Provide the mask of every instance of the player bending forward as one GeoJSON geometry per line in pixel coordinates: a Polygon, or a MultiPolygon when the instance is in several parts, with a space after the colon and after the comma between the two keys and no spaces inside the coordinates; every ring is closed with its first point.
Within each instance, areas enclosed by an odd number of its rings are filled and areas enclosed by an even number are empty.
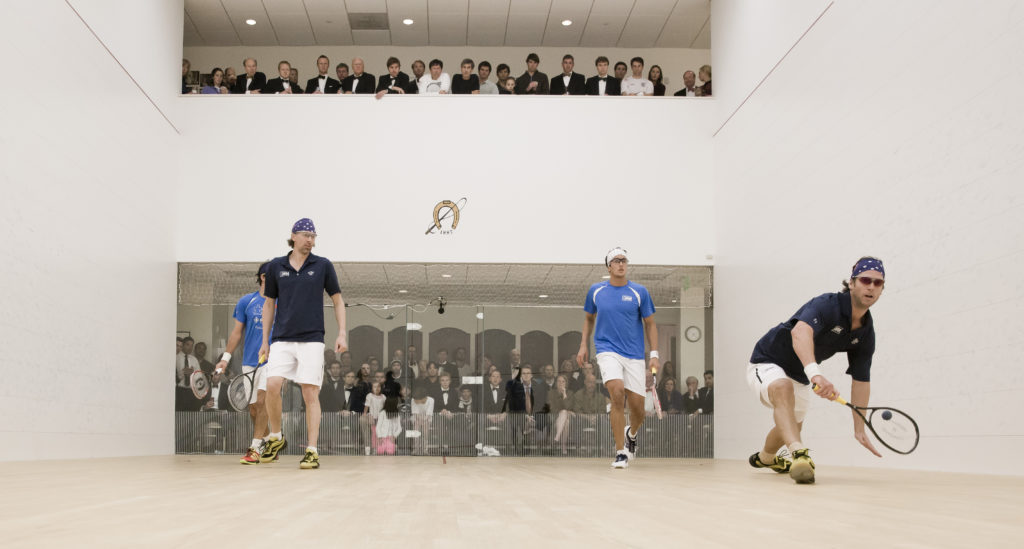
{"type": "Polygon", "coordinates": [[[655,370],[659,368],[658,333],[653,316],[655,309],[647,289],[643,286],[628,280],[626,276],[628,261],[626,249],[614,248],[606,254],[605,263],[610,276],[610,280],[593,284],[588,291],[584,307],[585,317],[577,363],[581,366],[586,361],[590,336],[593,331],[597,362],[611,400],[610,417],[611,427],[616,447],[616,456],[612,468],[627,468],[636,451],[637,435],[645,417],[646,370],[644,362],[644,331],[650,345],[650,367],[655,370]],[[630,421],[627,426],[623,405],[624,401],[630,409],[630,421]]]}
{"type": "MultiPolygon", "coordinates": [[[[808,301],[788,321],[773,328],[756,343],[747,372],[748,383],[759,396],[761,403],[772,410],[775,426],[769,431],[762,450],[750,456],[749,463],[756,468],[767,467],[779,473],[788,473],[798,483],[814,483],[814,464],[800,437],[812,391],[812,384],[818,386],[813,391],[823,398],[833,400],[839,395],[832,383],[822,375],[818,364],[839,352],[846,352],[849,366],[846,372],[853,377],[850,402],[856,406],[868,406],[870,390],[870,370],[875,341],[872,317],[868,309],[879,299],[884,287],[885,273],[881,259],[863,256],[854,266],[849,280],[844,282],[842,292],[823,294],[808,301]],[[792,461],[776,455],[783,444],[789,449],[792,461]]],[[[881,456],[866,436],[864,420],[853,411],[854,437],[866,448],[877,456],[881,456]]]]}

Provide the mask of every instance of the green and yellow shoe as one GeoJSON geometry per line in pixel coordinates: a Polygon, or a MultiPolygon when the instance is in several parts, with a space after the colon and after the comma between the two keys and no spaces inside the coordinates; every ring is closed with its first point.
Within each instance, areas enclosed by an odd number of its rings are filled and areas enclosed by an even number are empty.
{"type": "Polygon", "coordinates": [[[307,449],[304,456],[300,462],[300,469],[319,469],[319,455],[315,450],[311,450],[307,449]]]}
{"type": "Polygon", "coordinates": [[[813,461],[809,455],[809,450],[805,448],[793,452],[793,461],[790,470],[790,476],[797,484],[809,484],[815,482],[815,466],[813,461]]]}
{"type": "Polygon", "coordinates": [[[268,439],[264,446],[262,454],[260,456],[260,462],[265,463],[277,460],[278,453],[286,449],[287,447],[287,442],[283,437],[279,439],[274,438],[268,439]]]}
{"type": "Polygon", "coordinates": [[[763,463],[759,458],[760,452],[756,452],[751,455],[748,461],[751,466],[755,468],[769,468],[776,472],[781,474],[790,472],[790,469],[792,462],[781,455],[776,455],[774,461],[771,463],[763,463]]]}

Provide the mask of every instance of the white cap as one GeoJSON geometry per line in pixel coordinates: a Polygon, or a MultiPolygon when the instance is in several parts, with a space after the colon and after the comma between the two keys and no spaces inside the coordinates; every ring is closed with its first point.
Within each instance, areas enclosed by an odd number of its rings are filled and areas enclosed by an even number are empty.
{"type": "Polygon", "coordinates": [[[611,260],[620,255],[628,259],[627,252],[626,250],[620,247],[615,247],[607,253],[605,261],[606,266],[610,265],[611,260]]]}

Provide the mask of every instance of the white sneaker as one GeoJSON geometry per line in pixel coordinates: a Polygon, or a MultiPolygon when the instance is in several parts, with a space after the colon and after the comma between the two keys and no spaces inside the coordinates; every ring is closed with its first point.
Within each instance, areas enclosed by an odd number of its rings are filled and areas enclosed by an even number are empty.
{"type": "Polygon", "coordinates": [[[619,469],[626,469],[629,465],[629,456],[624,453],[618,453],[616,457],[612,464],[612,468],[619,469]]]}

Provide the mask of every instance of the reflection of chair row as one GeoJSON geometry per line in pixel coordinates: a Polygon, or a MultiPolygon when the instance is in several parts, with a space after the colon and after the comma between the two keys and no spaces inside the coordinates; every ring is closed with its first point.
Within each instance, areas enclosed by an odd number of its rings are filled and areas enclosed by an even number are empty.
{"type": "MultiPolygon", "coordinates": [[[[520,414],[457,414],[414,417],[406,413],[400,417],[402,432],[394,441],[393,452],[398,455],[427,455],[474,456],[487,454],[508,456],[541,455],[579,457],[612,457],[614,444],[607,415],[571,415],[566,423],[565,446],[554,440],[555,418],[542,413],[531,417],[520,414]]],[[[248,413],[218,412],[176,412],[176,452],[190,454],[243,453],[251,440],[251,426],[248,413]]],[[[666,415],[662,420],[651,416],[645,420],[638,450],[638,457],[713,457],[713,415],[666,415]]],[[[361,423],[359,415],[323,414],[318,447],[321,455],[362,455],[391,453],[392,448],[374,437],[374,431],[365,419],[361,423]]],[[[300,413],[284,413],[283,429],[290,442],[286,454],[301,456],[306,438],[304,415],[300,413]]]]}

